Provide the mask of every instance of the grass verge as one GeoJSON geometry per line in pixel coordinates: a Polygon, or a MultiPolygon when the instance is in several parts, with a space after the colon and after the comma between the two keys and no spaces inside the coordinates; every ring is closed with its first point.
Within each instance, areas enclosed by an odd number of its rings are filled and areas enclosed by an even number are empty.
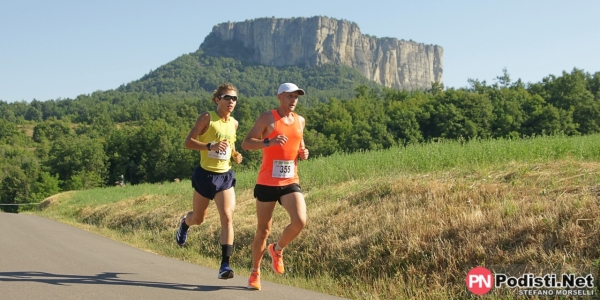
{"type": "MultiPolygon", "coordinates": [[[[469,268],[475,266],[528,266],[539,269],[559,269],[598,266],[600,259],[600,139],[598,135],[582,137],[544,137],[515,141],[506,140],[433,143],[364,153],[340,154],[301,162],[299,168],[308,208],[308,225],[301,234],[286,250],[286,273],[282,276],[273,275],[265,264],[262,277],[267,280],[354,299],[461,299],[470,297],[465,288],[465,276],[469,268]]],[[[191,229],[187,245],[181,249],[172,238],[180,216],[191,207],[191,189],[189,179],[178,183],[113,187],[61,194],[46,200],[39,214],[93,231],[155,253],[218,269],[220,253],[218,242],[220,227],[215,207],[211,206],[205,224],[191,229]]],[[[255,230],[254,200],[252,193],[256,172],[238,172],[237,205],[233,223],[236,233],[233,267],[240,276],[247,275],[251,264],[250,246],[255,230]]],[[[269,243],[277,238],[288,221],[283,208],[277,207],[269,243]]],[[[498,289],[492,297],[507,298],[498,289]]]]}

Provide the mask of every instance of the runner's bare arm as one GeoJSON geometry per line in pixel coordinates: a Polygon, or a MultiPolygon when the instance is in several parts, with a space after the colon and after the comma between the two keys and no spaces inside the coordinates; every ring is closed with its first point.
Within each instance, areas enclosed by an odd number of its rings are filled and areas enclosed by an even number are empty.
{"type": "Polygon", "coordinates": [[[201,141],[196,140],[196,137],[206,132],[210,123],[210,114],[207,112],[203,112],[197,119],[194,126],[193,126],[185,140],[184,145],[186,148],[194,150],[207,150],[207,143],[199,142],[201,141]]]}
{"type": "MultiPolygon", "coordinates": [[[[240,164],[242,161],[243,159],[242,154],[236,151],[235,143],[231,143],[232,151],[232,157],[234,161],[238,164],[240,164]]],[[[237,120],[235,121],[235,125],[236,133],[239,125],[239,124],[237,120]]]]}
{"type": "Polygon", "coordinates": [[[264,143],[262,138],[267,136],[271,132],[268,132],[268,126],[270,122],[271,124],[273,119],[270,112],[263,112],[256,121],[254,125],[249,132],[242,143],[242,149],[247,150],[259,150],[266,147],[264,143]]]}
{"type": "MultiPolygon", "coordinates": [[[[309,154],[308,148],[307,150],[305,146],[304,138],[301,139],[299,153],[300,158],[304,160],[308,158],[309,154]]],[[[300,123],[302,131],[304,131],[305,125],[305,120],[302,116],[298,116],[299,118],[300,123]]]]}

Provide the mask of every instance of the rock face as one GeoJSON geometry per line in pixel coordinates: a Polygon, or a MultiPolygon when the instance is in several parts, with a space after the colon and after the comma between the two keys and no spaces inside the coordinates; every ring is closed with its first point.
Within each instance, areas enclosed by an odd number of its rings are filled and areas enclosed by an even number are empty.
{"type": "Polygon", "coordinates": [[[235,45],[244,48],[237,53],[245,53],[247,59],[257,63],[273,66],[282,66],[297,65],[314,66],[330,63],[347,65],[358,70],[366,77],[387,87],[410,90],[431,88],[431,82],[442,82],[443,64],[443,47],[436,45],[427,45],[411,41],[399,40],[395,38],[377,38],[362,34],[357,24],[353,22],[323,17],[285,19],[265,18],[236,22],[223,23],[216,25],[200,47],[202,49],[217,51],[225,45],[235,45]]]}

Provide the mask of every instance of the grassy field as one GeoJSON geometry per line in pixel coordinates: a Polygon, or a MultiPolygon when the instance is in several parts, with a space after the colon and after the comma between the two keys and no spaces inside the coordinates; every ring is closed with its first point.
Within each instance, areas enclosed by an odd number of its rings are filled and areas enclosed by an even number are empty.
{"type": "MultiPolygon", "coordinates": [[[[598,270],[600,258],[600,135],[580,137],[541,137],[516,141],[505,140],[431,143],[381,151],[334,155],[300,162],[299,170],[308,208],[308,223],[304,231],[286,250],[286,273],[282,276],[274,275],[268,267],[268,256],[263,262],[263,279],[354,299],[462,299],[471,297],[465,288],[465,276],[470,268],[479,265],[498,270],[525,266],[534,270],[598,270]]],[[[216,207],[211,206],[207,220],[200,227],[192,227],[186,247],[178,247],[172,240],[179,218],[191,208],[192,191],[189,179],[176,183],[114,187],[60,194],[47,199],[36,213],[86,229],[155,253],[218,269],[220,250],[218,243],[220,228],[216,207]]],[[[257,172],[238,172],[237,205],[234,217],[235,251],[232,260],[237,276],[248,276],[251,264],[250,246],[255,230],[254,200],[251,194],[257,172]]],[[[274,241],[288,221],[283,208],[277,207],[270,242],[274,241]]],[[[506,290],[496,289],[494,298],[506,298],[506,290]]]]}

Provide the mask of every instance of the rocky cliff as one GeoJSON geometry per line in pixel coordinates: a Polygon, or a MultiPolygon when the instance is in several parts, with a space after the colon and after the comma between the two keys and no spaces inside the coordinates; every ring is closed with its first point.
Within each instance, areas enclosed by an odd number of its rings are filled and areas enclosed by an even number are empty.
{"type": "Polygon", "coordinates": [[[265,65],[276,66],[303,65],[312,66],[330,63],[347,65],[358,70],[366,77],[388,87],[411,90],[418,89],[429,89],[432,82],[442,82],[443,64],[443,47],[435,45],[427,45],[411,41],[399,40],[395,38],[377,38],[362,34],[357,24],[353,22],[323,17],[285,19],[265,18],[236,22],[221,23],[215,26],[200,48],[213,54],[235,56],[265,65]]]}

